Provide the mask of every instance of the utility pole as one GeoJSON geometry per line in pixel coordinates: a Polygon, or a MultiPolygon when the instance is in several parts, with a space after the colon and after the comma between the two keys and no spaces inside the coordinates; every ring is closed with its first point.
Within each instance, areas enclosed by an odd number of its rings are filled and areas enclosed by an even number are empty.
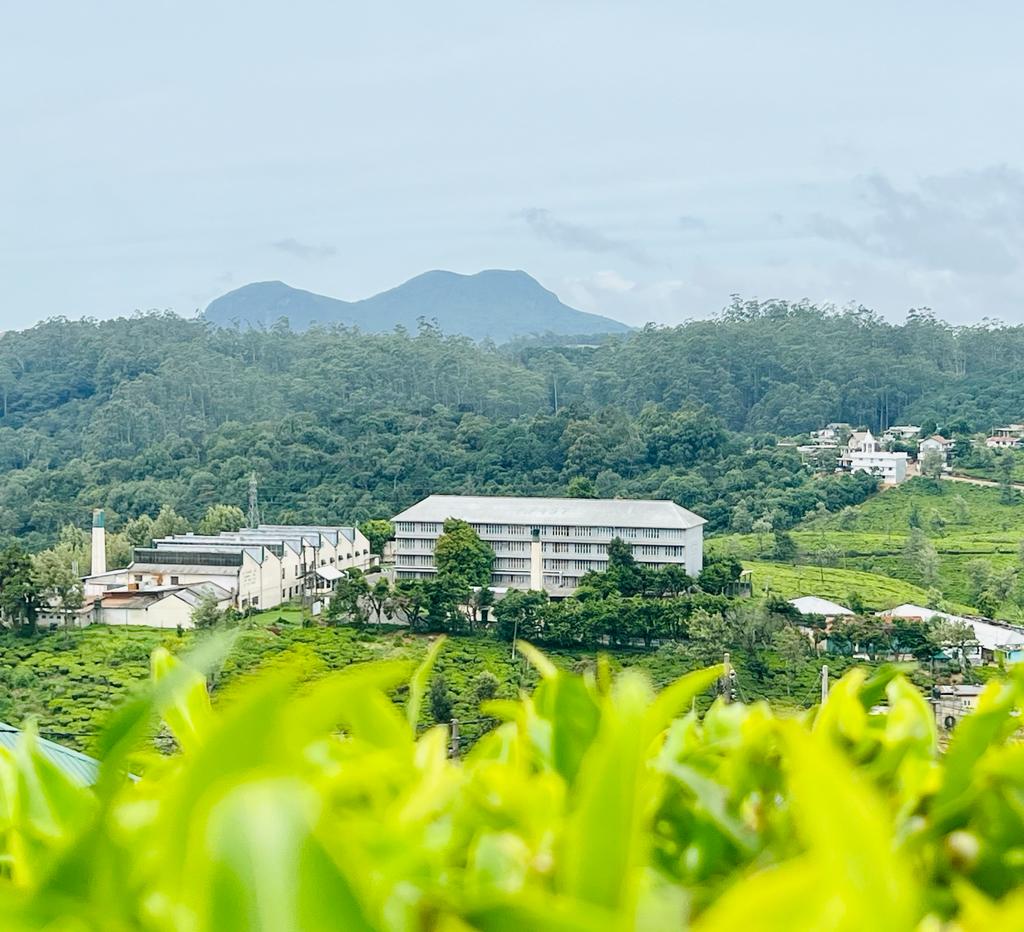
{"type": "Polygon", "coordinates": [[[254,529],[260,527],[261,519],[258,498],[258,480],[255,471],[250,474],[248,488],[248,508],[247,519],[249,527],[254,529]]]}
{"type": "Polygon", "coordinates": [[[821,669],[821,701],[823,705],[826,701],[829,694],[829,672],[828,665],[823,665],[821,669]]]}
{"type": "Polygon", "coordinates": [[[460,747],[459,722],[457,718],[452,718],[450,722],[450,740],[449,757],[454,760],[459,758],[460,747]]]}
{"type": "Polygon", "coordinates": [[[731,703],[731,687],[732,669],[730,659],[730,652],[725,651],[723,661],[723,674],[721,682],[721,693],[726,703],[731,703]]]}

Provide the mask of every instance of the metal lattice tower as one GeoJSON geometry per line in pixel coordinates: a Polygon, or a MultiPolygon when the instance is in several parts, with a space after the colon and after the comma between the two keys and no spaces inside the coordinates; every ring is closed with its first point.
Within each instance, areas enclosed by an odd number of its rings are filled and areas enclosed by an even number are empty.
{"type": "Polygon", "coordinates": [[[247,519],[249,528],[258,528],[261,523],[261,519],[258,498],[258,481],[256,473],[254,472],[250,474],[248,489],[248,508],[247,519]]]}

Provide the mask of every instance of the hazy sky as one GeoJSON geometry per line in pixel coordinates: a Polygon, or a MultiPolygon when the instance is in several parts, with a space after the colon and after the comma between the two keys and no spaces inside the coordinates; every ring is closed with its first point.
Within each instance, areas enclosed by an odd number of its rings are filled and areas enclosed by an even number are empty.
{"type": "Polygon", "coordinates": [[[190,314],[219,294],[253,280],[276,279],[341,298],[361,298],[433,267],[468,272],[490,267],[526,269],[570,304],[632,322],[672,322],[716,312],[732,294],[866,304],[896,319],[921,304],[956,322],[991,317],[1024,322],[1024,126],[1021,115],[1023,13],[1017,3],[857,2],[573,2],[217,2],[6,3],[0,17],[0,330],[54,315],[107,317],[155,307],[190,314]]]}

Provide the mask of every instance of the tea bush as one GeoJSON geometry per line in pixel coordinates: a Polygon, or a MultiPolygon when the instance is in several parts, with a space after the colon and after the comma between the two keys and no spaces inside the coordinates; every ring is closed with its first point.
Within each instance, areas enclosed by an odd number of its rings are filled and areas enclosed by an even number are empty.
{"type": "Polygon", "coordinates": [[[205,677],[227,652],[226,643],[213,637],[180,661],[160,647],[153,654],[151,684],[115,712],[100,739],[101,773],[94,788],[78,786],[39,754],[30,729],[13,752],[0,751],[0,915],[6,930],[302,930],[661,930],[976,930],[1024,928],[1024,746],[1015,741],[1024,675],[991,683],[940,754],[931,710],[919,691],[895,668],[847,671],[822,707],[799,715],[774,714],[767,704],[714,704],[700,717],[694,706],[721,671],[694,671],[656,693],[639,669],[613,674],[605,661],[582,675],[556,668],[546,657],[525,647],[541,679],[531,695],[488,702],[482,712],[503,722],[460,760],[451,758],[444,726],[416,732],[440,641],[419,664],[373,660],[298,686],[300,674],[283,664],[241,681],[213,708],[205,677]],[[142,746],[158,716],[180,749],[165,758],[142,746]],[[883,701],[889,714],[871,713],[883,701]]]}

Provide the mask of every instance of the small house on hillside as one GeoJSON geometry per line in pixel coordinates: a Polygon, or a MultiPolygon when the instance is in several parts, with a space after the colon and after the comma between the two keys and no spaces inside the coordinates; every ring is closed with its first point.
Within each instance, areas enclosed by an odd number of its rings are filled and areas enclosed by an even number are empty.
{"type": "Polygon", "coordinates": [[[939,434],[935,434],[919,442],[918,447],[919,456],[923,457],[926,454],[935,453],[940,455],[944,464],[948,461],[948,457],[954,445],[954,441],[939,434]]]}
{"type": "Polygon", "coordinates": [[[853,432],[840,459],[840,467],[850,472],[864,472],[878,477],[885,485],[896,485],[902,483],[907,477],[908,454],[901,452],[888,452],[883,450],[880,443],[869,430],[853,432]]]}
{"type": "Polygon", "coordinates": [[[1021,438],[1015,436],[995,434],[985,440],[986,447],[993,449],[1016,449],[1021,447],[1022,443],[1021,438]]]}
{"type": "Polygon", "coordinates": [[[920,435],[922,429],[918,426],[910,425],[893,425],[886,429],[883,435],[883,440],[889,443],[898,442],[907,442],[912,441],[920,435]]]}
{"type": "Polygon", "coordinates": [[[1024,425],[1020,424],[1010,424],[1003,427],[998,427],[993,429],[993,436],[998,437],[1024,439],[1024,425]]]}

